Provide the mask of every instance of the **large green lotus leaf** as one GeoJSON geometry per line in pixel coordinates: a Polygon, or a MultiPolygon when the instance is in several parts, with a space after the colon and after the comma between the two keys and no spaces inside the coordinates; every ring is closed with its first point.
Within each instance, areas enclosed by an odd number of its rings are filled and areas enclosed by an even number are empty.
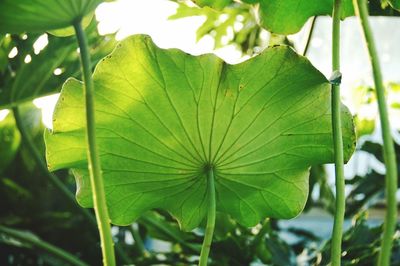
{"type": "MultiPolygon", "coordinates": [[[[309,169],[310,165],[333,162],[333,154],[330,105],[330,85],[322,74],[311,65],[307,59],[296,54],[291,48],[284,46],[269,48],[259,55],[241,64],[230,65],[213,55],[192,56],[175,49],[167,50],[157,48],[148,36],[138,35],[129,38],[120,43],[112,54],[99,63],[93,76],[95,88],[96,118],[96,136],[100,155],[107,201],[112,222],[121,225],[129,224],[147,210],[155,208],[165,209],[176,217],[183,229],[188,230],[197,226],[205,216],[207,200],[206,165],[212,165],[214,169],[217,203],[217,210],[227,213],[244,225],[250,226],[256,224],[262,217],[291,218],[301,213],[307,199],[309,169]]],[[[93,206],[87,167],[84,125],[84,101],[82,83],[73,78],[65,83],[54,114],[53,130],[45,133],[47,159],[49,169],[73,168],[77,183],[77,199],[83,207],[93,206]]],[[[354,147],[352,117],[343,106],[343,122],[345,153],[346,161],[350,156],[354,147]]]]}
{"type": "MultiPolygon", "coordinates": [[[[72,25],[75,21],[84,17],[95,9],[102,0],[0,0],[0,33],[41,32],[66,28],[72,25]]],[[[66,35],[72,32],[69,30],[64,30],[60,31],[56,31],[57,34],[66,35]]]]}
{"type": "MultiPolygon", "coordinates": [[[[299,31],[310,17],[322,15],[331,15],[332,13],[334,0],[259,0],[260,5],[259,9],[260,15],[260,20],[263,27],[274,33],[287,35],[295,33],[299,31]]],[[[343,0],[342,9],[342,18],[354,15],[354,8],[353,10],[352,0],[343,0]]]]}

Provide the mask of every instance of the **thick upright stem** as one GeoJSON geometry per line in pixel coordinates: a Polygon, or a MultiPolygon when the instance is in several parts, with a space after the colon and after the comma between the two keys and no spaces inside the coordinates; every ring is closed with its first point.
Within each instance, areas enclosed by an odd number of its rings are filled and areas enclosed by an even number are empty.
{"type": "Polygon", "coordinates": [[[205,233],[201,251],[200,255],[199,266],[206,266],[207,264],[209,254],[214,232],[216,216],[216,196],[214,178],[214,174],[213,169],[211,166],[207,174],[207,192],[208,202],[207,221],[205,233]]]}
{"type": "Polygon", "coordinates": [[[79,266],[87,266],[87,264],[77,258],[73,255],[68,252],[57,247],[49,243],[35,237],[29,234],[0,225],[0,233],[7,235],[24,243],[27,243],[44,251],[52,255],[61,259],[69,264],[79,266]]]}
{"type": "MultiPolygon", "coordinates": [[[[345,193],[344,170],[343,139],[342,140],[341,115],[340,88],[340,84],[333,84],[332,87],[331,97],[332,103],[332,119],[333,137],[334,149],[335,171],[336,181],[335,179],[336,193],[335,212],[331,248],[331,258],[332,266],[341,266],[341,247],[343,226],[345,210],[345,193]]],[[[332,69],[333,73],[340,71],[340,20],[341,0],[335,0],[333,9],[332,46],[332,69]]]]}
{"type": "Polygon", "coordinates": [[[101,245],[104,265],[115,265],[115,257],[110,225],[110,221],[107,208],[103,182],[99,157],[96,144],[95,131],[95,115],[94,96],[92,74],[90,66],[90,57],[86,37],[81,25],[80,21],[74,24],[75,29],[80,50],[84,86],[84,90],[86,113],[86,137],[87,145],[88,165],[93,198],[93,202],[97,221],[100,235],[101,245]]]}
{"type": "Polygon", "coordinates": [[[385,90],[382,77],[379,60],[372,33],[368,20],[368,12],[366,0],[353,0],[355,11],[360,21],[364,37],[369,54],[374,80],[382,132],[383,144],[383,152],[386,169],[386,177],[385,181],[386,191],[387,210],[385,219],[383,236],[378,261],[378,265],[385,266],[390,264],[391,250],[396,223],[397,213],[396,190],[397,192],[397,170],[393,139],[392,139],[390,126],[385,95],[385,90]]]}

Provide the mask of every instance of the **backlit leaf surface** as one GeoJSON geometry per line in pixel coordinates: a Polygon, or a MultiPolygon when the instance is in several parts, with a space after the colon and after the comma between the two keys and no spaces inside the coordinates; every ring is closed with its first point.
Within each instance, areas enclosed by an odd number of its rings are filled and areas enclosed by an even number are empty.
{"type": "MultiPolygon", "coordinates": [[[[146,210],[157,208],[168,210],[180,223],[183,229],[189,230],[197,226],[205,216],[207,191],[205,169],[209,164],[214,167],[217,201],[217,210],[227,213],[244,225],[253,226],[263,217],[292,218],[301,212],[307,200],[309,165],[333,162],[333,155],[330,110],[330,86],[324,76],[305,59],[286,46],[269,48],[259,55],[239,65],[228,65],[214,55],[192,56],[175,49],[166,50],[156,47],[148,36],[138,35],[129,38],[120,43],[112,54],[99,63],[93,76],[95,88],[97,141],[101,159],[107,202],[112,222],[121,225],[129,224],[146,210]]],[[[82,83],[71,78],[65,84],[54,114],[53,131],[46,132],[47,159],[50,170],[73,167],[78,186],[77,197],[80,204],[86,207],[93,206],[87,168],[84,126],[84,101],[82,83]]],[[[354,135],[351,114],[343,107],[343,121],[345,156],[347,160],[353,150],[354,135]]]]}
{"type": "MultiPolygon", "coordinates": [[[[332,15],[333,5],[334,0],[259,0],[260,5],[259,9],[261,25],[268,30],[274,33],[287,35],[298,32],[310,17],[322,15],[332,15]]],[[[343,0],[342,9],[342,18],[354,15],[354,8],[353,10],[352,0],[343,0]]]]}

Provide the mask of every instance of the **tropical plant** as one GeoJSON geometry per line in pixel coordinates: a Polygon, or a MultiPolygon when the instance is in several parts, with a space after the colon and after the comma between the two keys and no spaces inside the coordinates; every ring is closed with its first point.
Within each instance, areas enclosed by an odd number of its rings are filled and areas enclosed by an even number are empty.
{"type": "MultiPolygon", "coordinates": [[[[254,261],[276,265],[294,265],[302,255],[306,255],[305,263],[320,265],[367,265],[374,259],[379,266],[399,263],[399,238],[395,235],[397,212],[396,198],[398,165],[391,135],[383,82],[373,38],[369,26],[366,0],[346,0],[297,2],[292,0],[246,1],[195,1],[199,8],[181,4],[173,18],[204,14],[208,17],[197,33],[199,38],[213,31],[217,47],[224,45],[222,37],[238,18],[242,24],[230,41],[239,45],[244,53],[255,56],[240,64],[230,65],[214,55],[193,56],[175,49],[160,49],[147,35],[134,35],[115,45],[112,36],[99,36],[92,15],[100,0],[0,0],[0,88],[0,107],[10,109],[13,113],[1,122],[1,189],[6,199],[1,205],[0,241],[7,247],[1,258],[6,264],[57,264],[88,265],[99,264],[101,257],[104,265],[128,264],[145,265],[165,264],[172,265],[248,265],[254,261]],[[377,172],[345,181],[342,165],[349,160],[356,146],[353,117],[340,100],[340,20],[355,15],[359,17],[370,55],[383,138],[383,145],[367,142],[360,148],[372,153],[386,165],[385,183],[377,172]],[[286,42],[286,35],[299,31],[308,19],[332,14],[332,76],[328,81],[311,63],[288,45],[274,45],[254,54],[260,32],[265,30],[282,37],[281,42],[286,42]],[[335,215],[332,238],[324,240],[307,231],[281,227],[278,219],[289,219],[319,203],[335,215]],[[38,111],[26,102],[61,90],[53,118],[53,130],[44,130],[38,111]],[[367,225],[364,210],[385,189],[387,206],[384,225],[371,228],[367,225]],[[336,190],[335,196],[327,184],[322,164],[335,162],[336,190]],[[166,253],[149,250],[143,239],[162,239],[173,245],[166,253]],[[355,215],[354,225],[342,236],[346,207],[345,182],[354,186],[348,198],[347,215],[355,215]],[[49,43],[42,51],[35,53],[33,43],[45,35],[49,43]],[[298,239],[297,243],[287,244],[279,233],[285,231],[298,239]],[[316,203],[308,194],[316,188],[319,183],[320,197],[316,203]],[[76,201],[70,192],[74,177],[77,186],[76,201]],[[102,256],[98,255],[96,225],[98,230],[102,256]],[[17,49],[17,57],[6,58],[11,49],[17,49]],[[133,238],[134,244],[126,242],[127,235],[133,238]],[[62,206],[50,203],[59,198],[62,206]],[[224,12],[226,20],[216,23],[224,12]],[[43,190],[50,183],[55,190],[43,190]],[[16,228],[30,228],[35,234],[16,228]],[[112,236],[111,223],[118,232],[112,236]],[[44,158],[43,131],[44,131],[46,164],[44,158]],[[47,224],[55,224],[55,230],[48,228],[47,224]],[[366,194],[361,201],[355,195],[366,194]],[[78,235],[83,239],[74,244],[78,235]],[[31,182],[25,176],[35,176],[31,182]]],[[[369,5],[374,14],[395,15],[400,4],[395,0],[387,2],[395,9],[381,9],[373,0],[369,5]]],[[[360,128],[361,122],[356,120],[356,128],[360,128]]]]}

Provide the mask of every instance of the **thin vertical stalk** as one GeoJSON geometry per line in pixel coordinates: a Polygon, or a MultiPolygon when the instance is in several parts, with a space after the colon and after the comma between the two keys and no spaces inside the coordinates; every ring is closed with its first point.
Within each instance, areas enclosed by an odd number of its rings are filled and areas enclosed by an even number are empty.
{"type": "MultiPolygon", "coordinates": [[[[332,105],[332,120],[333,136],[334,150],[335,172],[336,199],[335,204],[335,210],[331,249],[331,266],[341,266],[341,247],[345,207],[345,192],[344,169],[344,165],[343,144],[341,122],[340,83],[332,84],[332,85],[331,97],[332,105]]],[[[333,10],[332,19],[333,17],[332,34],[332,70],[334,74],[340,71],[340,20],[341,0],[335,0],[333,10]]]]}
{"type": "Polygon", "coordinates": [[[307,31],[306,43],[302,53],[303,56],[306,56],[309,48],[314,31],[317,18],[317,16],[313,16],[311,20],[311,25],[308,32],[307,31]]]}
{"type": "MultiPolygon", "coordinates": [[[[128,228],[134,240],[136,248],[140,253],[143,256],[147,257],[149,254],[140,235],[138,228],[135,227],[135,225],[135,224],[133,224],[128,227],[128,228]]],[[[138,224],[136,224],[136,226],[138,226],[138,224]]]]}
{"type": "Polygon", "coordinates": [[[22,242],[27,243],[48,253],[52,255],[61,259],[71,265],[82,266],[89,266],[87,264],[68,252],[38,238],[30,234],[9,228],[0,225],[0,232],[13,238],[17,239],[22,242]]]}
{"type": "Polygon", "coordinates": [[[211,166],[208,170],[207,177],[207,190],[208,204],[207,217],[207,221],[204,238],[200,255],[199,266],[206,266],[207,264],[209,254],[214,232],[216,216],[216,197],[213,168],[211,166]]]}
{"type": "Polygon", "coordinates": [[[106,202],[103,182],[99,157],[96,144],[95,131],[95,115],[94,96],[92,74],[90,66],[90,56],[86,37],[81,25],[81,21],[78,21],[74,26],[80,50],[84,86],[84,90],[86,114],[86,137],[87,145],[88,165],[90,176],[94,208],[98,225],[100,236],[103,259],[103,264],[113,266],[117,263],[115,261],[114,246],[111,233],[110,222],[106,202]]]}
{"type": "Polygon", "coordinates": [[[252,250],[255,251],[259,245],[265,238],[266,234],[267,234],[271,231],[271,227],[270,218],[266,218],[262,223],[261,226],[262,226],[259,232],[255,236],[252,241],[250,245],[252,250]]]}
{"type": "Polygon", "coordinates": [[[372,33],[368,20],[368,12],[366,0],[353,0],[355,10],[356,14],[359,18],[366,45],[368,49],[370,62],[371,62],[376,94],[378,103],[378,107],[382,132],[383,144],[383,153],[386,169],[386,176],[385,181],[386,193],[387,209],[384,224],[383,239],[382,237],[381,248],[378,259],[378,265],[383,266],[389,265],[390,261],[393,238],[395,230],[397,215],[397,204],[396,200],[397,182],[397,170],[396,159],[393,140],[391,134],[390,124],[388,114],[382,75],[379,60],[372,33]]]}

